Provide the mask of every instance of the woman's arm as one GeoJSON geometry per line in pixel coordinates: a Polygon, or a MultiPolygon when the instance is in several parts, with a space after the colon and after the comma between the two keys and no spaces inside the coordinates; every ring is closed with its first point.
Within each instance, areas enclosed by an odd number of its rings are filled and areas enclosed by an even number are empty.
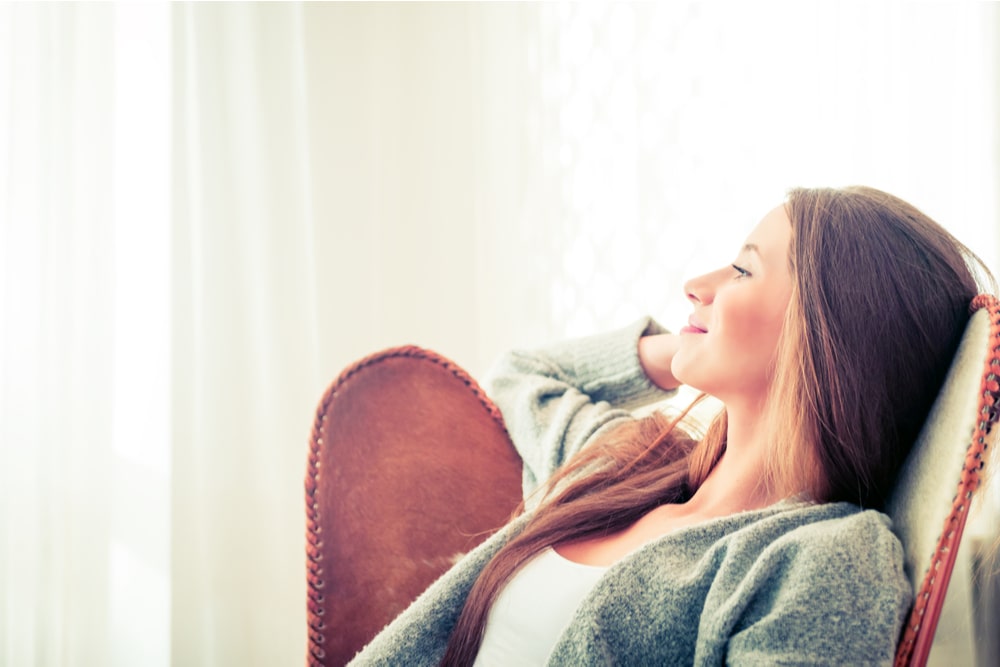
{"type": "Polygon", "coordinates": [[[661,372],[664,366],[668,369],[672,336],[653,320],[644,318],[623,329],[604,334],[570,341],[531,352],[511,352],[500,359],[483,384],[502,412],[509,434],[524,463],[524,491],[526,496],[547,479],[565,461],[598,434],[626,419],[632,419],[631,409],[668,397],[667,389],[677,386],[661,372]],[[661,386],[643,370],[647,367],[666,386],[661,386]],[[644,359],[640,361],[640,340],[655,339],[642,345],[644,359]]]}

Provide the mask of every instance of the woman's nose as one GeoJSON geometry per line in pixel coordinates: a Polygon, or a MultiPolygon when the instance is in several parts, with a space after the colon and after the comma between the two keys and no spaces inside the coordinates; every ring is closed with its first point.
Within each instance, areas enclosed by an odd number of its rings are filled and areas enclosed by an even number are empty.
{"type": "Polygon", "coordinates": [[[714,294],[714,290],[712,286],[711,274],[706,274],[688,280],[684,283],[683,288],[689,301],[696,304],[705,305],[711,303],[714,294]]]}

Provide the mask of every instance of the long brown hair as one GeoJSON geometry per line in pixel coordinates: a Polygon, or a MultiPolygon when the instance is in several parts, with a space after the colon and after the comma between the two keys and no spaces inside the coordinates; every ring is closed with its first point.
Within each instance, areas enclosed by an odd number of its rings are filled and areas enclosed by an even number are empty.
{"type": "MultiPolygon", "coordinates": [[[[937,393],[967,322],[969,303],[979,290],[974,267],[993,284],[983,263],[960,242],[909,203],[869,187],[838,189],[797,189],[790,191],[786,207],[793,229],[789,256],[794,286],[781,337],[765,418],[775,435],[768,456],[767,484],[778,494],[802,494],[816,502],[845,501],[880,509],[937,393]]],[[[568,461],[546,485],[546,497],[520,534],[512,538],[484,568],[467,599],[441,665],[470,665],[478,652],[489,611],[502,588],[523,564],[550,545],[621,531],[660,504],[686,502],[700,486],[726,448],[726,415],[724,409],[698,441],[679,426],[684,415],[671,420],[657,413],[615,429],[568,461]]]]}

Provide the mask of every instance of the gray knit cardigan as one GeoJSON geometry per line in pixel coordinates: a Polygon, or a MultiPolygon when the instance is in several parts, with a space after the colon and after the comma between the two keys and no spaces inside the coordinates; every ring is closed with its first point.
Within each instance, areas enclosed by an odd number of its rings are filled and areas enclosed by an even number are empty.
{"type": "MultiPolygon", "coordinates": [[[[846,503],[814,504],[787,500],[763,509],[724,517],[669,533],[614,564],[583,602],[551,653],[548,665],[852,665],[891,664],[898,636],[913,594],[903,571],[902,549],[886,515],[846,503]]],[[[544,482],[559,465],[597,435],[629,418],[636,406],[668,396],[650,383],[638,363],[637,342],[640,335],[663,331],[653,320],[644,319],[625,329],[529,353],[511,353],[493,371],[486,388],[501,409],[512,438],[524,462],[524,487],[527,494],[544,482]]],[[[526,522],[522,516],[486,541],[445,574],[370,643],[351,665],[437,665],[471,586],[486,563],[526,522]]]]}

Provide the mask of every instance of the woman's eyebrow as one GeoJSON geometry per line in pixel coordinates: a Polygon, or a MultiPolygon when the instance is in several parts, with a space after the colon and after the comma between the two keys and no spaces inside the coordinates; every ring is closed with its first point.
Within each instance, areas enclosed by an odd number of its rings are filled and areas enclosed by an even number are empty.
{"type": "Polygon", "coordinates": [[[754,252],[760,255],[759,247],[755,244],[751,243],[748,243],[743,246],[741,250],[744,252],[754,252]]]}

